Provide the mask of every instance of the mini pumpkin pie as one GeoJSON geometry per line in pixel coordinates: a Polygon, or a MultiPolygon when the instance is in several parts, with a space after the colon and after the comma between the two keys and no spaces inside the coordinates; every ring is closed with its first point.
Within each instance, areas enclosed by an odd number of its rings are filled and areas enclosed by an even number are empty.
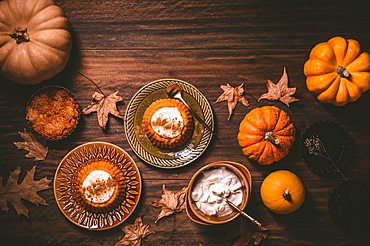
{"type": "Polygon", "coordinates": [[[41,89],[33,95],[28,103],[26,111],[26,118],[32,129],[42,137],[49,140],[59,140],[68,136],[76,127],[78,123],[80,114],[78,103],[70,92],[65,88],[57,86],[49,86],[41,89]]]}
{"type": "Polygon", "coordinates": [[[165,149],[172,149],[183,145],[191,139],[194,126],[193,118],[188,108],[181,102],[175,99],[161,99],[154,102],[148,107],[144,113],[142,123],[143,130],[150,141],[154,146],[165,149]]]}
{"type": "Polygon", "coordinates": [[[79,203],[89,211],[95,213],[105,213],[110,211],[117,207],[125,198],[126,186],[124,174],[119,167],[107,161],[102,160],[100,161],[93,161],[84,165],[78,173],[77,177],[72,181],[75,186],[73,193],[77,202],[79,203]]]}

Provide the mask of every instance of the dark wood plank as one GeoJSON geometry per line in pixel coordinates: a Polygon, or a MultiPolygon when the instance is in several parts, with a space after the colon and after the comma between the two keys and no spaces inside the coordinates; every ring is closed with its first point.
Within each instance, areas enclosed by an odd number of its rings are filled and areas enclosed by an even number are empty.
{"type": "MultiPolygon", "coordinates": [[[[113,143],[123,148],[132,156],[139,167],[144,183],[144,190],[138,207],[126,223],[132,223],[137,216],[143,216],[144,223],[148,223],[155,232],[143,241],[143,245],[231,245],[243,222],[241,217],[227,225],[212,227],[201,226],[192,222],[184,212],[165,218],[154,224],[159,211],[151,206],[151,202],[160,198],[162,185],[166,185],[170,190],[177,191],[186,186],[194,173],[203,166],[214,161],[229,160],[242,163],[251,171],[253,182],[252,197],[246,211],[257,218],[272,231],[264,245],[360,245],[364,242],[346,237],[331,220],[327,204],[331,191],[342,181],[339,175],[320,176],[312,172],[304,163],[299,153],[299,136],[310,124],[323,120],[334,121],[347,130],[355,143],[356,157],[344,173],[349,179],[369,180],[370,144],[370,118],[367,114],[370,100],[370,94],[366,93],[355,103],[342,107],[336,107],[319,103],[306,87],[303,65],[307,59],[311,48],[317,43],[338,35],[359,40],[364,50],[370,51],[370,35],[366,32],[369,21],[368,9],[357,2],[346,4],[342,1],[182,1],[72,1],[57,0],[57,4],[62,7],[70,21],[74,40],[74,49],[67,68],[59,75],[38,85],[22,86],[0,78],[0,174],[6,183],[10,172],[18,166],[22,167],[22,177],[32,166],[37,165],[36,179],[47,177],[52,180],[60,161],[70,150],[83,143],[91,141],[104,141],[113,143]],[[119,111],[124,114],[129,101],[136,91],[149,82],[162,78],[175,78],[184,80],[196,86],[211,103],[215,117],[217,137],[213,139],[206,152],[194,162],[182,168],[170,170],[159,169],[142,162],[131,150],[124,133],[122,120],[110,116],[107,130],[103,131],[98,125],[96,115],[82,116],[77,130],[65,140],[48,143],[49,151],[46,161],[38,162],[24,158],[26,152],[17,150],[12,142],[21,141],[18,131],[28,128],[25,118],[25,110],[28,99],[37,89],[49,84],[63,85],[72,91],[82,109],[90,103],[95,86],[77,72],[88,75],[107,95],[118,90],[123,99],[118,105],[119,111]],[[253,108],[265,105],[275,105],[287,111],[298,130],[297,139],[289,155],[281,161],[270,166],[261,166],[250,161],[242,154],[237,142],[238,127],[245,114],[253,108]],[[288,169],[300,176],[307,190],[307,197],[303,207],[294,214],[282,216],[273,214],[263,205],[258,193],[262,180],[271,172],[279,169],[288,169]],[[277,82],[282,74],[283,66],[287,68],[290,87],[297,87],[296,96],[301,100],[288,107],[277,101],[257,100],[260,95],[266,92],[266,79],[277,82]],[[250,106],[237,105],[231,120],[227,121],[228,112],[226,102],[213,104],[222,93],[220,86],[228,83],[235,87],[243,83],[250,106]]],[[[30,218],[18,217],[10,204],[9,212],[0,211],[0,241],[5,245],[114,245],[123,234],[119,227],[103,232],[95,232],[81,229],[70,223],[59,210],[54,199],[53,189],[39,192],[49,205],[37,207],[27,201],[23,201],[30,211],[30,218]]]]}

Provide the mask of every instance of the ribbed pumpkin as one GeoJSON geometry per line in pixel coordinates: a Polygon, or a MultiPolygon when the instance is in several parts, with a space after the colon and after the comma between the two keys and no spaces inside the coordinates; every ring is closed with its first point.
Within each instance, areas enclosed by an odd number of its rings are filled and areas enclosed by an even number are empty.
{"type": "Polygon", "coordinates": [[[52,0],[6,0],[0,2],[0,74],[4,77],[21,84],[34,84],[39,83],[56,75],[64,69],[69,59],[72,45],[72,41],[67,18],[65,16],[61,8],[56,5],[52,0]]]}
{"type": "Polygon", "coordinates": [[[318,43],[311,51],[309,57],[304,66],[304,73],[307,77],[306,82],[307,89],[317,95],[317,99],[324,103],[330,103],[337,106],[341,106],[345,105],[349,102],[354,102],[366,91],[370,89],[370,55],[366,52],[361,52],[360,45],[355,39],[348,39],[338,36],[332,38],[326,42],[318,43]]]}
{"type": "Polygon", "coordinates": [[[249,158],[263,165],[268,165],[281,159],[287,155],[295,140],[295,136],[296,130],[288,115],[285,111],[273,106],[263,106],[252,110],[246,115],[240,124],[238,136],[238,142],[244,154],[249,158]]]}
{"type": "Polygon", "coordinates": [[[291,172],[286,170],[279,170],[271,173],[266,177],[262,183],[260,188],[260,192],[261,198],[266,207],[270,209],[273,212],[279,214],[286,214],[291,213],[297,210],[303,204],[305,197],[305,190],[303,185],[301,181],[298,176],[291,172]]]}

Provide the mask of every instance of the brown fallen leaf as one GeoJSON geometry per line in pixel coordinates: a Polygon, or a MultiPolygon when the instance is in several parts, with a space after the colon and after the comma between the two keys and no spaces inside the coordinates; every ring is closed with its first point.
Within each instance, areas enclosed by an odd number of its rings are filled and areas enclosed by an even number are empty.
{"type": "Polygon", "coordinates": [[[232,240],[233,242],[232,246],[244,246],[249,245],[252,241],[254,245],[260,245],[263,239],[267,239],[269,231],[259,231],[257,227],[253,224],[244,220],[242,220],[240,227],[240,231],[238,235],[232,240]]]}
{"type": "Polygon", "coordinates": [[[234,88],[228,84],[225,86],[226,85],[221,85],[221,89],[224,91],[222,95],[217,99],[216,103],[223,101],[227,101],[228,103],[228,108],[229,114],[228,119],[229,121],[237,104],[237,102],[241,102],[244,106],[249,106],[249,102],[247,100],[243,95],[244,91],[245,92],[243,88],[244,84],[243,82],[242,84],[234,88]]]}
{"type": "Polygon", "coordinates": [[[36,166],[33,166],[31,170],[26,172],[24,179],[18,184],[19,175],[21,171],[19,166],[13,171],[11,172],[8,180],[5,186],[3,186],[3,179],[0,175],[0,205],[1,209],[7,212],[9,209],[7,205],[8,200],[12,204],[19,217],[22,214],[29,218],[27,207],[22,204],[21,199],[24,199],[36,205],[48,205],[45,200],[40,197],[36,192],[44,190],[51,188],[49,186],[52,180],[49,180],[45,177],[38,181],[34,180],[36,166]]]}
{"type": "Polygon", "coordinates": [[[100,126],[105,130],[108,119],[108,115],[111,114],[119,118],[123,118],[118,111],[116,103],[122,101],[123,98],[117,95],[118,91],[115,92],[107,96],[103,94],[98,92],[94,92],[92,96],[92,101],[89,106],[88,106],[82,110],[83,115],[84,114],[89,114],[93,112],[97,112],[98,122],[100,126]]]}
{"type": "Polygon", "coordinates": [[[162,196],[161,200],[155,201],[151,205],[157,208],[162,208],[162,209],[155,222],[156,224],[159,219],[160,219],[166,216],[168,216],[174,213],[175,212],[180,212],[185,209],[185,204],[186,206],[185,199],[186,195],[187,187],[183,187],[181,191],[174,193],[171,191],[166,189],[165,185],[163,185],[162,188],[162,196]]]}
{"type": "Polygon", "coordinates": [[[118,240],[120,241],[115,244],[117,246],[128,246],[126,245],[133,246],[140,246],[141,244],[141,240],[154,232],[149,229],[150,225],[144,225],[141,217],[137,217],[134,223],[135,224],[130,224],[126,225],[121,228],[122,230],[125,234],[125,236],[118,240]]]}
{"type": "Polygon", "coordinates": [[[24,140],[24,142],[13,142],[16,146],[17,148],[21,150],[25,150],[29,151],[26,155],[27,158],[34,158],[35,161],[38,161],[45,160],[46,157],[48,152],[48,147],[44,144],[46,144],[46,141],[39,140],[33,133],[29,132],[27,132],[25,128],[23,132],[18,132],[20,135],[24,140]]]}
{"type": "Polygon", "coordinates": [[[277,84],[275,84],[271,81],[267,79],[267,86],[268,92],[260,96],[261,97],[257,100],[259,101],[262,99],[275,100],[279,100],[289,107],[289,103],[295,102],[300,100],[292,96],[296,91],[296,87],[292,88],[288,88],[288,77],[285,66],[284,71],[282,76],[277,84]]]}

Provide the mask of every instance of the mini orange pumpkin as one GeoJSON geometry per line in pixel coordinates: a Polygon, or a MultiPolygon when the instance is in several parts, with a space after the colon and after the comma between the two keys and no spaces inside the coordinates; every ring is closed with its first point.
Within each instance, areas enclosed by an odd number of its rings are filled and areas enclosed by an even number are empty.
{"type": "Polygon", "coordinates": [[[337,106],[342,106],[350,102],[356,101],[364,92],[370,89],[370,55],[366,52],[361,53],[360,44],[356,40],[339,37],[332,37],[329,41],[317,44],[311,51],[309,57],[304,66],[304,74],[307,76],[306,83],[308,90],[316,94],[319,101],[326,103],[330,103],[337,106]]]}
{"type": "Polygon", "coordinates": [[[249,158],[263,165],[268,165],[281,159],[287,155],[295,140],[295,136],[296,130],[288,115],[285,111],[273,106],[263,106],[252,110],[246,115],[240,124],[238,136],[238,142],[244,154],[249,158]]]}
{"type": "Polygon", "coordinates": [[[64,69],[69,59],[72,45],[72,39],[70,34],[68,21],[61,8],[56,5],[53,0],[6,0],[0,2],[0,74],[4,77],[21,84],[37,84],[56,75],[64,69]]]}
{"type": "Polygon", "coordinates": [[[303,204],[305,197],[305,190],[303,185],[301,181],[298,176],[291,172],[286,170],[280,170],[271,173],[265,178],[261,185],[260,192],[261,198],[266,207],[270,209],[273,212],[279,214],[286,214],[291,213],[297,210],[303,204]]]}

